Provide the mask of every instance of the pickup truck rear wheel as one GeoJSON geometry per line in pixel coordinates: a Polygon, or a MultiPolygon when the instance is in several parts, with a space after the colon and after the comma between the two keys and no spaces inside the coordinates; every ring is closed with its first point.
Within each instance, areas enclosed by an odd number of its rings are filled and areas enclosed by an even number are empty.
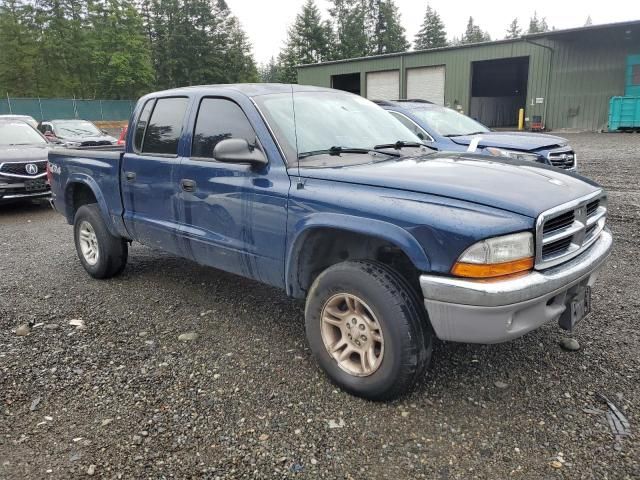
{"type": "Polygon", "coordinates": [[[128,246],[125,240],[114,236],[110,234],[105,224],[97,204],[88,204],[80,207],[76,213],[74,221],[74,239],[78,256],[85,270],[94,278],[103,279],[115,276],[122,272],[125,268],[128,256],[128,246]]]}
{"type": "Polygon", "coordinates": [[[312,285],[307,300],[305,313],[307,337],[312,351],[320,365],[334,383],[352,394],[373,400],[389,400],[407,393],[424,373],[430,361],[432,349],[432,332],[425,312],[415,291],[399,273],[383,264],[370,261],[349,261],[332,266],[320,274],[312,285]]]}

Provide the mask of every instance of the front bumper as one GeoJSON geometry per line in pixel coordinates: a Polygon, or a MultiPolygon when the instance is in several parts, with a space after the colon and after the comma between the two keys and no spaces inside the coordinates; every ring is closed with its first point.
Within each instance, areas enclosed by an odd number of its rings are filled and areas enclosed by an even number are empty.
{"type": "Polygon", "coordinates": [[[6,180],[4,177],[0,177],[0,202],[8,202],[18,200],[27,199],[48,198],[51,194],[51,190],[47,184],[45,189],[29,190],[25,187],[25,183],[19,179],[9,179],[10,181],[6,180]]]}
{"type": "Polygon", "coordinates": [[[594,285],[600,269],[610,253],[613,241],[611,233],[605,229],[596,242],[580,255],[571,260],[552,268],[541,271],[533,271],[524,275],[506,280],[489,282],[422,274],[420,281],[425,306],[436,334],[440,339],[470,343],[498,343],[516,338],[550,321],[557,321],[566,308],[566,300],[580,288],[594,285]]]}

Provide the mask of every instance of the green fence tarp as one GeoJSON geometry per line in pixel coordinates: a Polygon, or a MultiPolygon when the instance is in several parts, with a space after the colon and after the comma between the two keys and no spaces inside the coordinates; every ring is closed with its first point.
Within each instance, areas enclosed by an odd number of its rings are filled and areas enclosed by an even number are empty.
{"type": "Polygon", "coordinates": [[[0,102],[0,114],[29,115],[38,120],[67,119],[80,118],[95,121],[123,121],[128,120],[135,105],[135,100],[90,100],[70,99],[20,98],[4,97],[0,102]]]}

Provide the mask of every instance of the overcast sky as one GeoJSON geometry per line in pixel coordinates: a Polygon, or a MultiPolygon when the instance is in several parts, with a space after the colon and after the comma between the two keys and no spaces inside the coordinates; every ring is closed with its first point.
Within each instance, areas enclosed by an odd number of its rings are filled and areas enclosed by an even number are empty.
{"type": "MultiPolygon", "coordinates": [[[[445,24],[449,38],[463,34],[469,16],[473,16],[475,23],[483,29],[488,31],[493,39],[501,39],[513,18],[518,17],[520,24],[526,25],[536,9],[539,17],[546,17],[549,27],[554,26],[558,29],[583,26],[588,15],[597,24],[640,19],[640,1],[636,0],[572,0],[538,0],[534,2],[519,1],[511,2],[492,0],[477,1],[463,0],[430,0],[429,2],[416,0],[396,0],[408,38],[411,42],[421,23],[427,3],[438,11],[445,24]]],[[[300,11],[305,0],[226,0],[234,14],[239,18],[253,45],[254,53],[257,62],[262,63],[277,55],[286,38],[286,30],[300,11]]],[[[329,2],[325,0],[315,0],[326,19],[329,2]]]]}

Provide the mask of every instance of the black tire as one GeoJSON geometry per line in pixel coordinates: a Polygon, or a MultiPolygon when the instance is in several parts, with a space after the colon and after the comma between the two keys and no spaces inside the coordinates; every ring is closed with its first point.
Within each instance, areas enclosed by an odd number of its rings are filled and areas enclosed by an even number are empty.
{"type": "Polygon", "coordinates": [[[320,274],[312,285],[306,302],[305,317],[307,338],[314,356],[321,367],[335,384],[352,394],[371,400],[391,400],[411,391],[417,380],[424,375],[431,359],[433,334],[425,310],[416,292],[405,278],[396,271],[381,263],[370,261],[348,261],[330,267],[320,274]],[[384,354],[377,370],[367,376],[356,376],[345,371],[328,351],[322,338],[322,313],[326,303],[343,292],[363,299],[377,320],[384,339],[384,354]]]}
{"type": "Polygon", "coordinates": [[[128,256],[128,244],[123,238],[115,237],[108,231],[97,204],[88,204],[80,207],[77,211],[74,220],[74,238],[77,254],[85,270],[93,277],[99,279],[103,279],[110,278],[119,274],[123,271],[126,265],[128,256]],[[95,233],[98,253],[96,264],[89,263],[83,254],[80,243],[80,228],[83,222],[87,222],[92,228],[95,233]]]}

